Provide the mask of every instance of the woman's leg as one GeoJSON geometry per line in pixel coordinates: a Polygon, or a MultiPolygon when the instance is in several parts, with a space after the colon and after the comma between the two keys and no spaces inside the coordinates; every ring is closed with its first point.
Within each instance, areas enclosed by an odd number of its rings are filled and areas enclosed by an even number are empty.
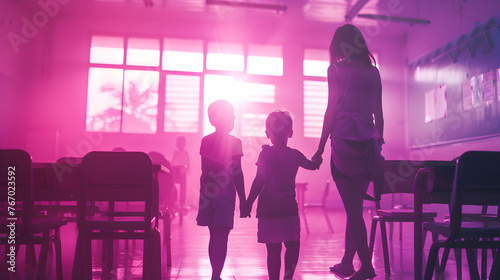
{"type": "Polygon", "coordinates": [[[266,244],[267,250],[267,263],[269,278],[269,280],[279,280],[280,271],[281,267],[281,251],[282,247],[281,243],[268,243],[266,244]]]}
{"type": "Polygon", "coordinates": [[[292,280],[298,261],[300,248],[300,240],[296,240],[298,241],[289,241],[284,243],[286,248],[285,255],[284,260],[285,258],[285,265],[284,280],[292,280]]]}
{"type": "Polygon", "coordinates": [[[354,247],[361,262],[361,266],[360,270],[363,271],[373,270],[371,259],[367,242],[367,233],[365,223],[363,217],[363,199],[362,195],[365,193],[368,186],[368,181],[361,179],[341,178],[336,180],[336,184],[343,202],[347,217],[346,244],[346,249],[347,253],[346,258],[350,258],[354,247]],[[349,236],[351,240],[348,240],[349,236]],[[355,245],[352,248],[351,245],[355,245]]]}
{"type": "Polygon", "coordinates": [[[345,241],[345,249],[343,257],[341,261],[341,267],[347,271],[354,270],[353,264],[353,260],[356,253],[356,247],[350,233],[350,227],[349,222],[346,222],[345,241]]]}
{"type": "Polygon", "coordinates": [[[225,261],[227,253],[228,236],[231,228],[224,226],[209,226],[210,235],[209,246],[209,257],[212,268],[212,280],[219,280],[225,261]]]}

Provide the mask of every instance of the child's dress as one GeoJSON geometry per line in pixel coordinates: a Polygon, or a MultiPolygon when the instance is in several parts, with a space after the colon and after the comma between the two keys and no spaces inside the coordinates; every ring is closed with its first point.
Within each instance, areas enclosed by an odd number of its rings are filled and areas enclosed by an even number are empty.
{"type": "Polygon", "coordinates": [[[233,228],[236,196],[236,188],[233,180],[234,170],[231,170],[234,158],[240,158],[243,156],[241,140],[231,135],[215,132],[204,137],[201,142],[200,151],[202,158],[202,173],[200,179],[200,196],[198,213],[197,218],[197,224],[201,226],[225,226],[233,228]]]}
{"type": "Polygon", "coordinates": [[[295,183],[295,179],[299,166],[302,166],[307,160],[305,156],[298,150],[286,147],[263,145],[256,164],[261,168],[265,168],[267,179],[259,195],[257,207],[258,229],[258,242],[263,243],[278,243],[290,241],[298,241],[300,238],[300,221],[298,211],[298,205],[296,200],[295,183]]]}

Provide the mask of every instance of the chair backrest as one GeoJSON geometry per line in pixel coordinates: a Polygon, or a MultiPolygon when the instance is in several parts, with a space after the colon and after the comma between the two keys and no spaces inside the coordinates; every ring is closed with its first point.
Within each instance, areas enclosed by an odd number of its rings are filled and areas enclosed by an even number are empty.
{"type": "Polygon", "coordinates": [[[498,205],[500,201],[500,152],[496,151],[468,151],[461,155],[457,162],[453,184],[450,204],[451,222],[452,229],[459,230],[462,220],[462,205],[479,205],[483,206],[488,205],[498,205]]]}
{"type": "Polygon", "coordinates": [[[423,161],[395,160],[384,160],[384,186],[382,190],[382,194],[399,193],[403,193],[414,194],[414,182],[415,176],[418,171],[421,167],[425,165],[423,161]]]}
{"type": "MultiPolygon", "coordinates": [[[[152,213],[152,198],[153,180],[152,165],[151,160],[148,155],[142,152],[113,152],[95,151],[87,153],[82,160],[81,169],[81,186],[78,199],[78,223],[84,222],[83,218],[87,215],[85,205],[90,201],[103,201],[114,204],[114,202],[144,202],[144,207],[143,212],[145,222],[150,222],[152,213]]],[[[120,208],[120,214],[115,215],[117,216],[127,216],[127,212],[120,208]]],[[[108,209],[108,215],[113,216],[115,209],[108,209]]]]}
{"type": "Polygon", "coordinates": [[[31,173],[31,158],[27,151],[15,149],[4,149],[0,151],[0,202],[1,216],[6,217],[8,222],[12,220],[17,224],[22,223],[25,231],[20,234],[26,234],[27,238],[31,233],[31,223],[34,212],[33,207],[34,194],[31,173]],[[12,218],[18,218],[14,221],[12,218]]]}

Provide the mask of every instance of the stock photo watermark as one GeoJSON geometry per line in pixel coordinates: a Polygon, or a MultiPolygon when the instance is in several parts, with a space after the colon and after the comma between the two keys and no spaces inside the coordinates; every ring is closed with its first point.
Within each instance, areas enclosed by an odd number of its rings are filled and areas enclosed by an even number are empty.
{"type": "Polygon", "coordinates": [[[20,32],[9,32],[7,35],[9,42],[15,53],[19,53],[21,45],[25,45],[29,43],[30,40],[37,36],[39,30],[45,27],[49,22],[53,18],[59,13],[62,5],[65,5],[71,1],[69,0],[39,0],[37,4],[39,8],[36,12],[33,13],[31,17],[24,16],[21,18],[22,26],[20,32]]]}

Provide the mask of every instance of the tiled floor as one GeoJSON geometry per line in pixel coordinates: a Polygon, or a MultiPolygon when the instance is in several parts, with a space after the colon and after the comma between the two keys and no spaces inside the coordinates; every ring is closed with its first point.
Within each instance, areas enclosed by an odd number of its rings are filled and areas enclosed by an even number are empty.
{"type": "MultiPolygon", "coordinates": [[[[302,225],[301,249],[299,262],[294,279],[305,280],[338,279],[328,271],[328,267],[339,262],[342,256],[345,221],[345,216],[342,209],[329,209],[328,213],[334,228],[334,233],[329,232],[321,208],[311,208],[306,212],[311,233],[307,233],[302,225]]],[[[189,280],[210,279],[211,269],[207,254],[208,236],[208,229],[196,225],[194,220],[197,210],[189,210],[183,221],[183,225],[179,225],[179,218],[173,219],[171,232],[172,240],[172,267],[167,269],[165,257],[162,261],[162,279],[185,279],[189,280]]],[[[235,223],[235,229],[230,233],[229,249],[222,277],[225,280],[233,279],[244,280],[267,279],[266,254],[265,245],[257,243],[256,233],[257,227],[257,218],[244,219],[236,218],[235,223]]],[[[395,227],[394,240],[390,242],[390,249],[392,274],[385,276],[383,262],[380,237],[377,233],[373,262],[378,276],[374,279],[413,279],[413,243],[412,224],[406,223],[403,227],[403,241],[399,240],[399,226],[395,227]]],[[[122,240],[119,250],[116,250],[115,259],[119,266],[114,273],[113,279],[141,279],[142,267],[142,242],[130,241],[126,250],[122,240]]],[[[63,253],[64,279],[70,279],[75,243],[77,235],[74,224],[69,224],[63,228],[63,253]]],[[[445,273],[440,275],[438,279],[457,279],[454,257],[451,253],[445,273]]],[[[95,256],[94,279],[100,279],[100,260],[99,243],[93,245],[95,256]]],[[[369,227],[371,215],[367,209],[365,218],[369,227]]],[[[463,268],[464,279],[468,279],[467,269],[463,268]]],[[[21,251],[19,265],[22,270],[22,252],[21,251]]],[[[430,243],[428,238],[426,252],[430,243]]],[[[163,257],[165,247],[161,249],[163,257]]],[[[355,268],[360,264],[355,263],[355,268]]]]}

